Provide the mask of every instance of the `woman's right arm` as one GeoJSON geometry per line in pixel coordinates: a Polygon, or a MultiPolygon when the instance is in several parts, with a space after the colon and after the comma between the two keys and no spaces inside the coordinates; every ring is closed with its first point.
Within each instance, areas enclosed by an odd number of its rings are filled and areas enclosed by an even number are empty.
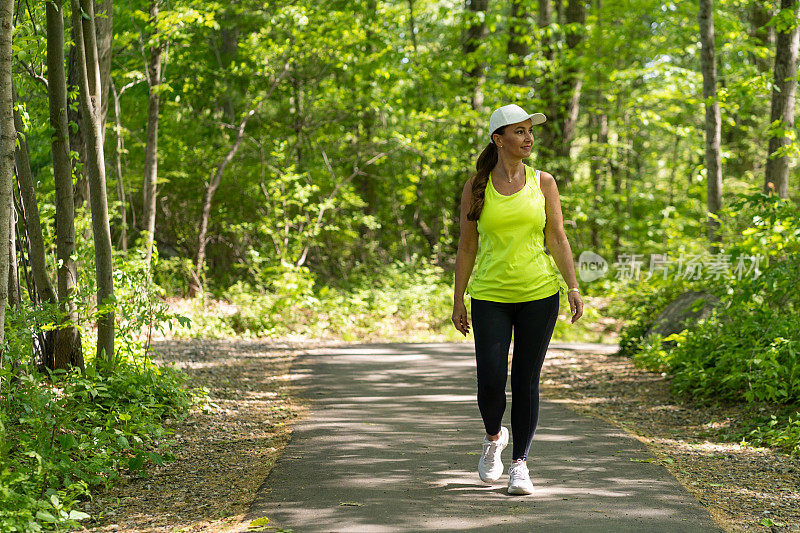
{"type": "Polygon", "coordinates": [[[466,219],[472,204],[472,178],[465,183],[462,193],[460,211],[460,236],[455,267],[455,277],[454,302],[452,320],[456,329],[466,336],[470,327],[464,302],[464,293],[475,262],[478,245],[478,239],[477,222],[466,219]]]}

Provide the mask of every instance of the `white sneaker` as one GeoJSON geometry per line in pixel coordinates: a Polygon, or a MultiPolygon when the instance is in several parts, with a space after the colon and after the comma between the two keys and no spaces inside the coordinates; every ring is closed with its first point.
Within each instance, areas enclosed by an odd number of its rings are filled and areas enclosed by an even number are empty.
{"type": "Polygon", "coordinates": [[[524,462],[513,462],[509,467],[509,477],[508,492],[509,494],[520,495],[531,494],[534,492],[534,488],[529,476],[529,470],[524,462]]]}
{"type": "Polygon", "coordinates": [[[503,467],[501,455],[504,448],[508,445],[509,439],[509,433],[507,428],[501,427],[499,440],[491,441],[485,436],[483,442],[483,451],[478,464],[478,472],[481,480],[488,483],[495,481],[500,478],[503,472],[503,467]]]}

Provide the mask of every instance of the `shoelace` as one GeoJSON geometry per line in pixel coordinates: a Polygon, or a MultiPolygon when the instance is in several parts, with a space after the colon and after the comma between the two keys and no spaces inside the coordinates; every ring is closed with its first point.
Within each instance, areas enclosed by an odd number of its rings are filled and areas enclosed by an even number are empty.
{"type": "Polygon", "coordinates": [[[497,440],[492,442],[484,443],[483,448],[482,460],[484,464],[491,464],[498,447],[497,440]]]}
{"type": "Polygon", "coordinates": [[[529,479],[529,473],[527,468],[524,464],[520,463],[521,464],[515,464],[511,466],[509,473],[509,477],[513,477],[516,480],[520,480],[529,479]]]}

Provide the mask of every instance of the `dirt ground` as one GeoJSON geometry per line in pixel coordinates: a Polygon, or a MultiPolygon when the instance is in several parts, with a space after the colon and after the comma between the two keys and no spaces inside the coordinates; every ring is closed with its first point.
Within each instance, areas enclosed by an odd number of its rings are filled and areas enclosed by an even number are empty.
{"type": "Polygon", "coordinates": [[[174,363],[188,374],[191,386],[209,388],[210,405],[205,409],[197,409],[184,421],[171,421],[167,425],[173,432],[175,461],[148,470],[148,477],[124,477],[123,482],[100,494],[86,511],[94,516],[100,512],[99,520],[86,526],[97,532],[187,532],[240,530],[242,520],[256,492],[290,438],[292,420],[302,414],[303,406],[293,401],[289,394],[291,362],[303,347],[295,344],[245,341],[187,340],[158,342],[153,347],[158,362],[174,363]]]}
{"type": "MultiPolygon", "coordinates": [[[[148,470],[148,477],[125,477],[123,482],[100,494],[84,509],[99,519],[85,526],[97,532],[199,532],[248,530],[242,520],[256,492],[290,438],[292,421],[303,414],[305,407],[290,396],[292,360],[303,350],[320,345],[315,343],[189,340],[160,342],[155,345],[156,360],[176,364],[188,373],[192,386],[208,386],[211,405],[205,410],[196,410],[184,422],[170,421],[177,460],[148,470]]],[[[550,348],[543,372],[542,397],[600,417],[637,435],[728,531],[800,531],[800,460],[774,451],[725,442],[722,436],[746,414],[743,407],[713,407],[682,405],[670,396],[666,377],[641,370],[622,357],[550,348]]]]}

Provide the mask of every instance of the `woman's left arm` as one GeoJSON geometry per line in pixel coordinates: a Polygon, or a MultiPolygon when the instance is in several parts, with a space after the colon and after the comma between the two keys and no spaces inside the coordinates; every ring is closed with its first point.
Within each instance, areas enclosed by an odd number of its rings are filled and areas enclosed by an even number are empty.
{"type": "MultiPolygon", "coordinates": [[[[570,288],[578,288],[571,248],[563,227],[563,219],[558,188],[554,177],[549,173],[542,171],[540,175],[541,180],[540,184],[545,201],[546,222],[544,232],[547,246],[559,270],[570,288]]],[[[575,323],[582,315],[583,309],[583,302],[578,291],[572,291],[567,293],[572,315],[571,323],[575,323]]]]}

